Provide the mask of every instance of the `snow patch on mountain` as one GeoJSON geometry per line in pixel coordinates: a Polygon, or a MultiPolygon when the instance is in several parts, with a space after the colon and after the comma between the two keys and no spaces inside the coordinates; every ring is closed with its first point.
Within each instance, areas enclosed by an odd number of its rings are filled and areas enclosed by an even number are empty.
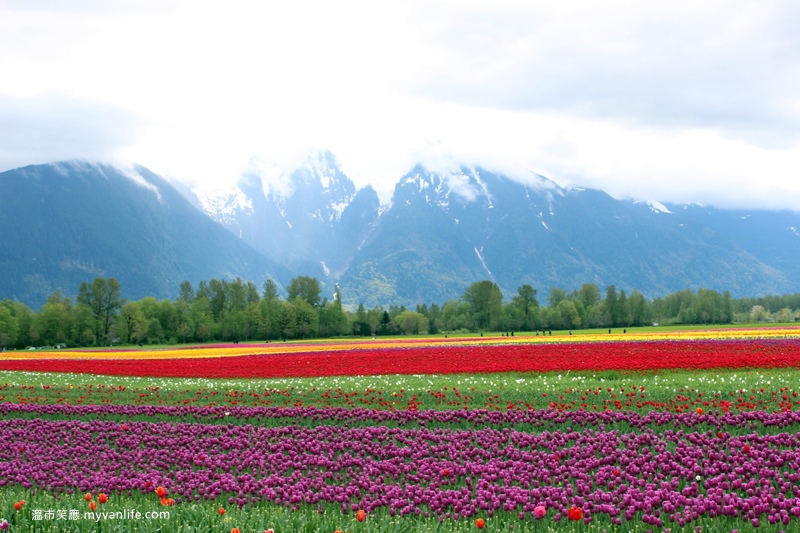
{"type": "Polygon", "coordinates": [[[238,215],[243,213],[247,214],[253,212],[253,204],[251,199],[238,187],[234,187],[230,189],[219,189],[193,190],[202,211],[215,221],[225,224],[234,223],[238,215]]]}
{"type": "Polygon", "coordinates": [[[346,208],[349,204],[352,198],[348,198],[347,201],[333,202],[329,203],[326,207],[331,215],[329,221],[340,220],[343,213],[346,208]]]}
{"type": "Polygon", "coordinates": [[[492,281],[494,281],[494,277],[490,270],[486,264],[482,253],[482,249],[480,250],[476,247],[474,247],[474,250],[481,264],[486,272],[489,276],[492,281]]]}
{"type": "Polygon", "coordinates": [[[646,202],[648,206],[653,212],[658,213],[662,213],[673,214],[663,203],[656,201],[652,200],[647,202],[646,202]]]}

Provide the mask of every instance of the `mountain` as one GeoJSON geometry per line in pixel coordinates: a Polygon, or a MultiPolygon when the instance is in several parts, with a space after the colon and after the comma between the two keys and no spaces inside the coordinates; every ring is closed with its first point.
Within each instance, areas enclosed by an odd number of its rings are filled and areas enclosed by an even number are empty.
{"type": "Polygon", "coordinates": [[[176,297],[180,282],[239,277],[260,285],[268,275],[283,285],[297,275],[315,276],[323,282],[323,296],[332,298],[334,282],[340,286],[344,304],[372,306],[431,304],[461,297],[472,282],[488,279],[497,283],[508,299],[526,282],[538,290],[542,301],[554,286],[570,291],[587,282],[641,292],[649,299],[685,289],[710,288],[737,297],[800,293],[800,213],[786,211],[722,210],[704,206],[618,200],[599,190],[563,187],[532,172],[524,183],[476,166],[437,172],[419,164],[398,180],[391,203],[383,206],[371,186],[358,190],[331,153],[315,153],[289,172],[273,172],[254,165],[231,190],[216,192],[180,190],[141,166],[126,171],[107,165],[72,162],[27,167],[0,173],[0,298],[17,299],[36,308],[56,289],[73,296],[81,283],[99,277],[117,277],[127,299],[176,297]]]}
{"type": "Polygon", "coordinates": [[[602,288],[612,284],[629,292],[635,288],[650,298],[689,288],[708,288],[730,292],[734,297],[800,292],[800,214],[791,212],[728,211],[698,206],[669,205],[615,200],[602,191],[577,188],[565,188],[534,174],[526,185],[483,169],[463,167],[454,171],[439,173],[417,166],[397,183],[391,208],[384,212],[366,244],[362,246],[340,281],[344,300],[371,304],[439,302],[462,295],[469,283],[485,279],[494,280],[508,298],[526,282],[545,296],[553,286],[573,290],[590,281],[602,288]]]}
{"type": "Polygon", "coordinates": [[[532,172],[526,184],[481,168],[463,167],[438,173],[419,164],[397,182],[390,206],[381,206],[371,187],[357,191],[331,153],[320,153],[309,158],[294,171],[270,177],[256,172],[246,173],[236,188],[223,195],[199,197],[205,212],[256,249],[298,273],[316,276],[328,284],[339,283],[345,304],[375,306],[439,303],[461,296],[470,283],[486,279],[495,281],[509,298],[521,284],[528,283],[545,296],[553,286],[573,290],[590,281],[603,288],[612,284],[629,292],[634,288],[652,298],[688,288],[708,288],[730,292],[734,297],[800,292],[800,267],[794,259],[800,254],[800,214],[787,212],[721,210],[699,206],[616,200],[600,190],[565,188],[532,172]]]}
{"type": "Polygon", "coordinates": [[[53,164],[30,166],[0,173],[0,298],[17,299],[36,309],[58,288],[66,295],[76,295],[81,282],[100,277],[114,277],[121,283],[123,297],[136,300],[146,296],[174,298],[183,279],[195,283],[213,278],[230,279],[237,277],[260,284],[268,275],[283,285],[290,279],[289,271],[265,258],[197,210],[168,182],[141,166],[123,170],[107,165],[78,162],[62,162],[53,164]]]}
{"type": "Polygon", "coordinates": [[[377,219],[380,206],[377,194],[370,186],[357,191],[331,152],[319,152],[307,157],[303,164],[288,173],[268,175],[256,168],[247,172],[233,189],[225,191],[197,191],[195,201],[205,213],[272,261],[281,263],[293,271],[323,279],[336,279],[342,275],[370,230],[371,224],[377,219]]]}

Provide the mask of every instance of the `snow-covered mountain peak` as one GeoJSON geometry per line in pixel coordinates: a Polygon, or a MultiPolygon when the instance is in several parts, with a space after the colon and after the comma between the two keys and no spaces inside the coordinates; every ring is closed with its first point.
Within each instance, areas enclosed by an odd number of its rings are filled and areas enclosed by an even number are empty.
{"type": "Polygon", "coordinates": [[[482,180],[478,169],[466,167],[454,168],[436,171],[427,169],[421,165],[417,165],[413,170],[404,176],[398,184],[400,188],[410,187],[414,192],[424,195],[426,203],[440,206],[444,208],[448,208],[453,194],[468,203],[473,202],[482,197],[486,197],[491,205],[491,196],[486,183],[482,180]]]}
{"type": "Polygon", "coordinates": [[[284,217],[299,216],[308,216],[319,221],[330,222],[340,219],[345,209],[353,199],[357,192],[353,183],[346,175],[342,167],[334,155],[330,151],[314,150],[287,159],[281,163],[274,160],[269,161],[259,157],[254,157],[240,180],[240,188],[252,196],[260,191],[266,200],[275,204],[284,217]],[[294,209],[289,204],[296,204],[294,209]]]}
{"type": "Polygon", "coordinates": [[[342,181],[349,181],[344,172],[341,166],[333,154],[328,151],[317,151],[307,156],[302,168],[307,172],[309,176],[315,178],[321,185],[323,190],[328,190],[337,188],[342,181]]]}
{"type": "Polygon", "coordinates": [[[253,213],[253,204],[251,199],[237,186],[226,189],[215,189],[193,190],[202,211],[215,221],[226,224],[233,222],[239,214],[253,213]]]}

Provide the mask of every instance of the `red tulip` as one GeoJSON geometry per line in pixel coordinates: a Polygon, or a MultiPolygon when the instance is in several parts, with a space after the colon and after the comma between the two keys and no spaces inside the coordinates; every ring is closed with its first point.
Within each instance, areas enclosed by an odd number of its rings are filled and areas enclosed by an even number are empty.
{"type": "Polygon", "coordinates": [[[357,519],[359,522],[363,522],[365,520],[366,516],[366,514],[364,510],[359,510],[357,513],[357,519]]]}
{"type": "Polygon", "coordinates": [[[221,507],[220,507],[218,511],[220,515],[224,515],[225,513],[225,509],[221,507]]]}
{"type": "Polygon", "coordinates": [[[476,521],[476,527],[479,529],[483,529],[485,525],[485,522],[483,518],[478,518],[476,521]]]}
{"type": "Polygon", "coordinates": [[[97,507],[97,505],[94,501],[90,501],[89,503],[89,507],[91,511],[95,511],[97,507]]]}
{"type": "Polygon", "coordinates": [[[98,495],[98,499],[99,503],[103,504],[107,502],[107,495],[103,493],[101,493],[98,495]]]}
{"type": "Polygon", "coordinates": [[[568,516],[570,520],[572,520],[577,521],[582,519],[583,517],[583,512],[581,508],[573,506],[568,509],[568,516]]]}
{"type": "Polygon", "coordinates": [[[91,493],[86,493],[84,497],[87,502],[90,502],[92,500],[92,496],[91,493]]]}
{"type": "Polygon", "coordinates": [[[166,495],[166,491],[163,486],[160,486],[156,488],[156,494],[161,498],[162,498],[166,495]]]}

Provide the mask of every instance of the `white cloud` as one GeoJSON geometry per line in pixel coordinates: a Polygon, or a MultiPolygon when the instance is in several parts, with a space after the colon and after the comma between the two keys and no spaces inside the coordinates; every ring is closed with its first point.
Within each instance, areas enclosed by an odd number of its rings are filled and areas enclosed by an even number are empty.
{"type": "Polygon", "coordinates": [[[725,206],[799,207],[800,99],[795,90],[800,81],[800,42],[795,37],[800,8],[788,1],[643,3],[619,0],[608,2],[460,2],[440,0],[431,2],[164,2],[7,2],[0,6],[0,122],[0,169],[63,158],[118,159],[138,162],[164,175],[190,182],[231,184],[247,169],[254,156],[281,166],[311,146],[331,150],[359,185],[372,183],[386,202],[396,181],[419,160],[430,161],[443,156],[529,180],[528,166],[561,183],[601,188],[617,196],[666,201],[694,201],[725,206]]]}

